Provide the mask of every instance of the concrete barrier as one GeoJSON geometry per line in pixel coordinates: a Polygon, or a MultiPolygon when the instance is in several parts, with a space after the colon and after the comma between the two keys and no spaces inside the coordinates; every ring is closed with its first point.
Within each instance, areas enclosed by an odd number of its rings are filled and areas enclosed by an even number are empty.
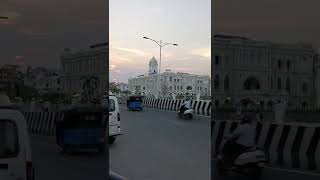
{"type": "Polygon", "coordinates": [[[42,135],[51,136],[55,135],[55,120],[56,122],[57,118],[61,118],[62,114],[63,113],[57,112],[26,112],[22,113],[24,114],[30,133],[38,135],[42,135]]]}
{"type": "MultiPolygon", "coordinates": [[[[149,98],[145,98],[143,101],[144,106],[146,107],[160,109],[174,111],[178,111],[180,106],[181,106],[184,101],[184,100],[163,99],[157,99],[149,98]]],[[[191,108],[194,109],[195,114],[210,116],[211,114],[211,101],[197,101],[191,100],[191,108]]]]}
{"type": "MultiPolygon", "coordinates": [[[[282,124],[272,123],[264,123],[266,122],[257,124],[258,131],[256,141],[259,146],[264,147],[270,158],[270,165],[293,169],[307,170],[320,171],[320,124],[294,123],[286,123],[282,124]]],[[[220,121],[212,121],[211,127],[212,149],[212,158],[216,157],[218,149],[222,144],[223,137],[227,134],[231,133],[240,123],[236,121],[220,121]]]]}

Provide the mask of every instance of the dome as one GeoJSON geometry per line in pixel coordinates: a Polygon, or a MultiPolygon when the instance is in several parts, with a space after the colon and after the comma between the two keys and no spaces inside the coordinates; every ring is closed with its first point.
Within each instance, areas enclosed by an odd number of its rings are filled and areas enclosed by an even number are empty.
{"type": "Polygon", "coordinates": [[[150,61],[149,64],[150,65],[157,65],[158,63],[155,57],[153,56],[150,61]]]}

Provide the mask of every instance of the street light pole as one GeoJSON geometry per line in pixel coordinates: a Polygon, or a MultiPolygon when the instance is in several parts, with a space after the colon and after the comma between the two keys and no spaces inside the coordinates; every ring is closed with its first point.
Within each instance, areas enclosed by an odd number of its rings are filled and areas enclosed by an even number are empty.
{"type": "Polygon", "coordinates": [[[145,37],[142,38],[147,39],[153,41],[159,46],[160,52],[160,57],[159,61],[160,59],[159,68],[159,74],[161,73],[161,69],[162,55],[162,47],[166,46],[167,45],[179,46],[178,45],[177,43],[166,43],[161,40],[159,41],[143,36],[145,37]]]}

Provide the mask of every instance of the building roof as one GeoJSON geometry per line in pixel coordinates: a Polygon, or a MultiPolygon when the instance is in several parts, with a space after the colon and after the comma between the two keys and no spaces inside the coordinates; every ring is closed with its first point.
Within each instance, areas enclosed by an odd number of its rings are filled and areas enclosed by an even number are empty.
{"type": "Polygon", "coordinates": [[[158,63],[155,57],[153,56],[150,61],[149,64],[149,65],[152,64],[158,64],[158,63]]]}

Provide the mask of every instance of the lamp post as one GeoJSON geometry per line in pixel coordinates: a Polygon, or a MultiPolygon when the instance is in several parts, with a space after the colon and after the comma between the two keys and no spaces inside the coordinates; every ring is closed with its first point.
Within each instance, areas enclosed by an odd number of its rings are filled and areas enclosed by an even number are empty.
{"type": "Polygon", "coordinates": [[[159,46],[160,52],[160,57],[159,61],[160,59],[159,70],[159,75],[161,72],[161,64],[162,58],[161,60],[162,47],[166,46],[167,45],[179,46],[178,45],[177,43],[168,43],[161,41],[163,40],[158,41],[145,36],[142,38],[153,41],[159,46]]]}

